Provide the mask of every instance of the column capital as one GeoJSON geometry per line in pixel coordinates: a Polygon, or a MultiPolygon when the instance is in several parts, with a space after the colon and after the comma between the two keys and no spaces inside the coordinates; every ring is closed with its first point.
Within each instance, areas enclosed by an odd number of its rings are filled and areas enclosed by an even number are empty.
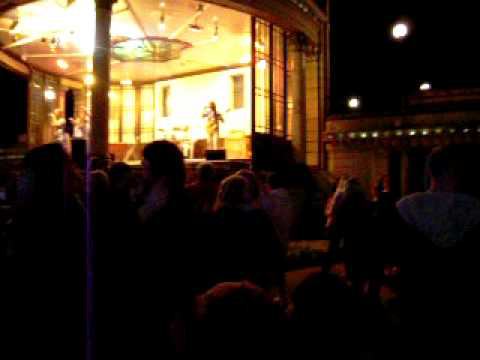
{"type": "Polygon", "coordinates": [[[95,0],[96,8],[98,9],[111,10],[113,5],[117,0],[95,0]]]}
{"type": "Polygon", "coordinates": [[[311,41],[309,39],[304,33],[296,32],[289,35],[288,38],[289,45],[292,49],[292,50],[305,53],[308,56],[314,56],[318,54],[319,50],[318,46],[317,46],[311,41]]]}

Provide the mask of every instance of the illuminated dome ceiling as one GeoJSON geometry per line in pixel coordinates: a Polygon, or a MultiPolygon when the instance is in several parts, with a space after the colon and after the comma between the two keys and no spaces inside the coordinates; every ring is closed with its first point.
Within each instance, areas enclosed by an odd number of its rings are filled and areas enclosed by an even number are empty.
{"type": "MultiPolygon", "coordinates": [[[[250,62],[250,16],[239,12],[211,4],[190,0],[119,0],[114,4],[111,29],[112,46],[111,78],[114,83],[124,79],[142,82],[146,82],[210,69],[250,62]]],[[[15,8],[0,15],[0,42],[4,50],[43,71],[78,79],[82,79],[91,69],[91,56],[93,51],[95,15],[94,0],[42,0],[15,8]]]]}

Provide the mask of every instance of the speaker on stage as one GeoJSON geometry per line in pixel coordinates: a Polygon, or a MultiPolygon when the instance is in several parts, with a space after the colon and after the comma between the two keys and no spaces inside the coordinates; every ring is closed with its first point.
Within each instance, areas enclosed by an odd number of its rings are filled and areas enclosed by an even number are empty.
{"type": "Polygon", "coordinates": [[[86,168],[87,148],[87,144],[85,139],[73,139],[72,142],[72,160],[82,169],[86,168]]]}
{"type": "Polygon", "coordinates": [[[224,149],[219,149],[221,150],[206,150],[205,154],[206,160],[225,160],[226,158],[226,154],[224,149]]]}

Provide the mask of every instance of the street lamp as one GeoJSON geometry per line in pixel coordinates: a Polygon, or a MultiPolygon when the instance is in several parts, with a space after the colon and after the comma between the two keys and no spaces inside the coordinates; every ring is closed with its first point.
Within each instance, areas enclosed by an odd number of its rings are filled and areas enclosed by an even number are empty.
{"type": "Polygon", "coordinates": [[[347,103],[349,108],[352,109],[358,109],[360,106],[360,99],[357,97],[352,97],[350,98],[349,98],[347,103]]]}
{"type": "Polygon", "coordinates": [[[395,23],[392,27],[391,34],[392,32],[392,37],[396,40],[402,40],[406,38],[409,34],[410,30],[409,25],[404,21],[400,21],[395,23]]]}
{"type": "Polygon", "coordinates": [[[422,91],[427,91],[431,90],[431,86],[432,87],[430,83],[426,82],[425,82],[421,84],[419,88],[422,91]]]}

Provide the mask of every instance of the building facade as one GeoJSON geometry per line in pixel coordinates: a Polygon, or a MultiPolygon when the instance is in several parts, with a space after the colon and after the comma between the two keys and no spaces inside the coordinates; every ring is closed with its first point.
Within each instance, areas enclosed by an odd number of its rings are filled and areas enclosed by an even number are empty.
{"type": "Polygon", "coordinates": [[[425,190],[428,186],[425,170],[427,156],[434,147],[454,143],[478,143],[480,139],[480,92],[477,88],[470,90],[430,91],[409,98],[407,107],[403,113],[387,115],[359,116],[352,115],[346,116],[333,115],[328,118],[322,137],[328,164],[327,169],[336,176],[352,176],[360,179],[365,189],[370,189],[373,184],[381,178],[387,176],[393,192],[400,196],[401,195],[425,190]]]}
{"type": "MultiPolygon", "coordinates": [[[[56,109],[63,109],[65,117],[79,118],[87,111],[90,123],[90,154],[101,157],[113,152],[118,160],[136,160],[144,144],[156,139],[176,140],[188,158],[202,158],[204,154],[205,131],[200,114],[206,103],[213,99],[226,121],[220,127],[221,143],[228,159],[251,159],[260,166],[268,166],[282,149],[292,149],[296,159],[316,168],[321,168],[323,159],[321,136],[327,112],[329,59],[328,34],[329,28],[328,9],[311,0],[251,1],[216,0],[200,2],[186,0],[177,1],[121,0],[113,3],[109,0],[82,0],[58,2],[52,13],[65,11],[65,18],[85,17],[84,25],[91,24],[96,27],[96,37],[90,57],[83,51],[85,39],[78,38],[79,30],[62,22],[63,28],[37,22],[29,14],[42,10],[53,2],[42,0],[1,2],[0,7],[0,25],[6,29],[0,37],[3,47],[0,53],[0,65],[29,78],[27,145],[32,147],[52,140],[49,116],[56,109]],[[204,38],[212,31],[213,39],[204,38]],[[33,26],[39,27],[36,36],[33,26]]],[[[84,35],[93,35],[89,29],[84,35]]]]}

